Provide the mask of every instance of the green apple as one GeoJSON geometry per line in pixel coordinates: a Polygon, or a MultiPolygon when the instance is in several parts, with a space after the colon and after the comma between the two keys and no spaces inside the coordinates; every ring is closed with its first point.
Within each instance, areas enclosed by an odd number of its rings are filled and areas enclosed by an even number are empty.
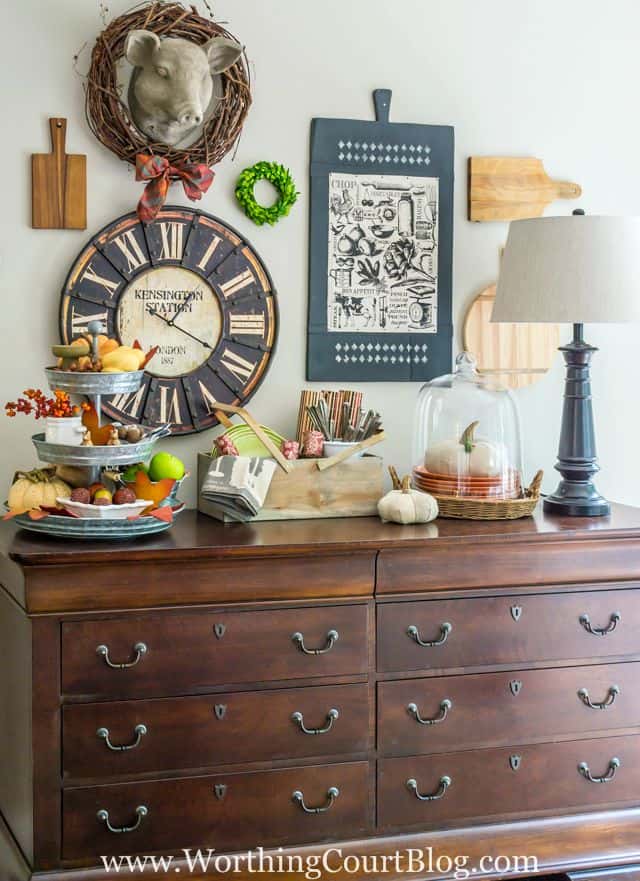
{"type": "Polygon", "coordinates": [[[178,458],[167,452],[160,452],[153,456],[150,463],[148,472],[151,480],[156,481],[167,479],[181,480],[185,473],[185,468],[183,462],[178,458]]]}

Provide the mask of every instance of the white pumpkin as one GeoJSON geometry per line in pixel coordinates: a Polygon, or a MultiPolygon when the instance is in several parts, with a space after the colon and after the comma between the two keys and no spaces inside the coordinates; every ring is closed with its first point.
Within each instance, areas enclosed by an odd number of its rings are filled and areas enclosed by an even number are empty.
{"type": "Polygon", "coordinates": [[[36,469],[29,472],[18,472],[15,480],[9,491],[8,500],[8,507],[13,512],[22,512],[41,506],[56,507],[56,497],[68,498],[71,494],[70,486],[55,476],[55,469],[36,469]]]}
{"type": "Polygon", "coordinates": [[[437,501],[429,494],[410,488],[410,479],[407,475],[403,480],[401,489],[395,489],[386,494],[378,503],[378,513],[383,522],[392,522],[405,525],[419,523],[427,523],[435,519],[438,515],[438,508],[437,501]]]}
{"type": "Polygon", "coordinates": [[[470,423],[463,433],[459,441],[454,440],[444,441],[434,445],[427,450],[424,462],[426,468],[433,473],[455,475],[484,476],[490,477],[502,474],[508,467],[508,451],[504,444],[475,439],[474,435],[478,422],[470,423]]]}

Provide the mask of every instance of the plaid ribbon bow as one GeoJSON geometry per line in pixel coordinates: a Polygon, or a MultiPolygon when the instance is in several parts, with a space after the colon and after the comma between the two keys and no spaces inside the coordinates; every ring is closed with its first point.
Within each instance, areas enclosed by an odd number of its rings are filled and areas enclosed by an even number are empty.
{"type": "Polygon", "coordinates": [[[136,181],[147,182],[137,207],[137,214],[142,222],[147,223],[153,221],[164,204],[172,180],[181,179],[187,197],[193,201],[200,200],[203,194],[207,192],[214,179],[214,172],[205,164],[182,163],[178,165],[171,165],[165,157],[139,153],[136,157],[136,181]]]}

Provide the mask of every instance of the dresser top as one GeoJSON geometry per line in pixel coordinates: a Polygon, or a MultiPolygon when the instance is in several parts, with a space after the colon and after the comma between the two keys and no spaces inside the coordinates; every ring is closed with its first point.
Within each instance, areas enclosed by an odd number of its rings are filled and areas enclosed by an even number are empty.
{"type": "Polygon", "coordinates": [[[544,515],[540,507],[534,517],[511,521],[470,521],[439,519],[431,524],[411,526],[384,524],[376,517],[315,520],[294,520],[224,525],[193,510],[180,514],[171,530],[158,536],[129,542],[111,542],[64,540],[30,534],[6,522],[0,530],[0,555],[25,567],[90,562],[119,562],[160,559],[182,560],[316,554],[326,551],[339,552],[393,548],[428,547],[433,543],[450,545],[462,539],[482,543],[539,542],[640,537],[640,508],[613,504],[610,517],[586,518],[562,518],[544,515]]]}

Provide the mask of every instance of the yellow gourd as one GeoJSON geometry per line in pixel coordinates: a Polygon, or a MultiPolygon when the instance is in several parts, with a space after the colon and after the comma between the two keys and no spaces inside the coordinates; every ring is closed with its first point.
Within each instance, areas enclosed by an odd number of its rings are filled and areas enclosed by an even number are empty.
{"type": "Polygon", "coordinates": [[[145,359],[145,354],[142,350],[127,346],[121,346],[103,355],[102,362],[103,367],[102,372],[106,373],[135,371],[141,368],[142,363],[145,359]]]}
{"type": "Polygon", "coordinates": [[[13,512],[30,510],[41,506],[56,507],[56,498],[69,498],[71,494],[71,488],[55,474],[55,469],[48,469],[35,469],[29,472],[17,472],[15,480],[9,491],[8,502],[9,509],[13,512]]]}

